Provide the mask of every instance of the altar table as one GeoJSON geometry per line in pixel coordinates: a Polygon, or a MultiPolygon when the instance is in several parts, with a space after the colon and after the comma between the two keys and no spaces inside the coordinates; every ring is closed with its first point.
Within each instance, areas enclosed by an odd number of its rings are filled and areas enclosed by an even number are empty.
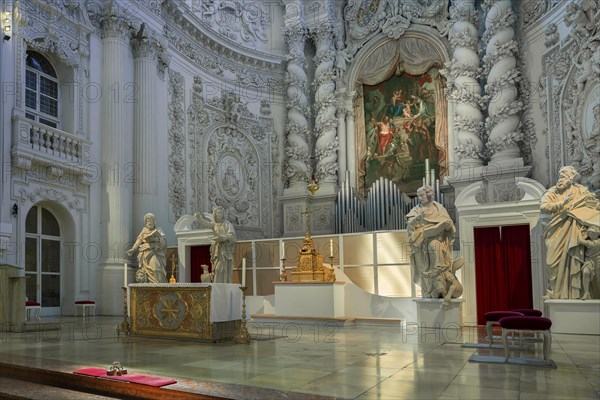
{"type": "Polygon", "coordinates": [[[241,321],[242,293],[238,284],[210,283],[177,283],[173,284],[163,283],[161,284],[128,284],[128,298],[130,313],[132,334],[137,335],[184,339],[190,339],[216,341],[234,337],[238,331],[241,321]]]}

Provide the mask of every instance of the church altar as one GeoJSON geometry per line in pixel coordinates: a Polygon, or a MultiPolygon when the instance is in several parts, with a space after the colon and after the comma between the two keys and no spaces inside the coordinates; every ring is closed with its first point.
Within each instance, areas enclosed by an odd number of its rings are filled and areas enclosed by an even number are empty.
{"type": "Polygon", "coordinates": [[[171,338],[215,341],[234,337],[240,328],[242,303],[242,293],[238,284],[178,283],[172,284],[163,283],[159,284],[128,284],[128,301],[130,312],[132,335],[153,336],[171,338]]]}

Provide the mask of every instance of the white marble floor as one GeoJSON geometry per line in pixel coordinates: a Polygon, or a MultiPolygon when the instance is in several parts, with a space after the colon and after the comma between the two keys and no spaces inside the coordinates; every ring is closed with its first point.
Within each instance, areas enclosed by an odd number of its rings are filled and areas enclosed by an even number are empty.
{"type": "MultiPolygon", "coordinates": [[[[280,391],[288,398],[313,398],[320,396],[351,399],[600,399],[600,336],[553,334],[551,357],[557,365],[557,369],[507,364],[472,363],[468,361],[472,354],[503,355],[503,350],[466,348],[460,347],[463,342],[483,341],[481,330],[471,329],[422,332],[407,332],[400,326],[361,325],[339,326],[323,323],[308,324],[249,321],[249,331],[256,339],[249,346],[230,342],[214,343],[116,336],[115,329],[120,320],[110,317],[94,317],[85,319],[64,318],[40,332],[0,333],[0,360],[18,360],[20,356],[36,360],[36,366],[70,372],[73,368],[92,367],[107,367],[117,360],[133,371],[178,378],[178,383],[169,387],[176,389],[243,399],[269,398],[280,391]],[[269,388],[276,392],[260,391],[269,388]]],[[[511,352],[512,357],[541,357],[541,343],[527,350],[511,352]]]]}

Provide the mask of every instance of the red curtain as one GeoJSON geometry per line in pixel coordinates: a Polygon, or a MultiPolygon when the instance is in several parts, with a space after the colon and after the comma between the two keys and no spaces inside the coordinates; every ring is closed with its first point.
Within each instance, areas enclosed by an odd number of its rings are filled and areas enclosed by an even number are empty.
{"type": "Polygon", "coordinates": [[[514,226],[504,226],[501,228],[502,238],[502,254],[507,274],[508,309],[525,308],[533,308],[532,293],[530,236],[529,225],[518,225],[514,226]]]}
{"type": "Polygon", "coordinates": [[[478,325],[485,325],[484,313],[491,311],[502,311],[517,308],[532,308],[531,269],[529,225],[518,225],[516,226],[492,227],[474,228],[477,317],[478,325]]]}
{"type": "Polygon", "coordinates": [[[204,245],[202,246],[194,246],[190,247],[190,274],[191,272],[190,279],[191,282],[201,282],[201,276],[203,273],[207,273],[211,272],[210,253],[210,245],[204,245]],[[201,264],[209,265],[209,271],[203,271],[201,264]]]}
{"type": "Polygon", "coordinates": [[[503,264],[501,248],[501,240],[499,227],[483,227],[481,228],[474,228],[475,252],[475,270],[476,286],[477,316],[478,324],[485,325],[484,314],[489,311],[496,310],[506,310],[508,305],[507,296],[504,289],[506,286],[506,276],[503,264]]]}

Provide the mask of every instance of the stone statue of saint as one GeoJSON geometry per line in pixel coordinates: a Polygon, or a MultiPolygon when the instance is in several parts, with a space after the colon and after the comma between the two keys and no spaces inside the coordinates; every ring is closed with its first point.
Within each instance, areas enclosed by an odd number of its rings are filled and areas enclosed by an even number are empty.
{"type": "Polygon", "coordinates": [[[213,282],[218,283],[231,283],[232,279],[233,265],[233,256],[235,244],[237,239],[233,225],[224,218],[224,208],[219,206],[214,208],[212,215],[198,212],[194,214],[199,224],[203,227],[212,229],[214,234],[210,250],[212,269],[214,276],[213,282]]]}
{"type": "Polygon", "coordinates": [[[593,225],[600,225],[600,200],[585,187],[573,182],[578,174],[573,166],[564,166],[559,171],[559,178],[555,186],[551,187],[542,197],[540,207],[542,213],[549,215],[550,219],[544,231],[544,235],[547,252],[546,260],[549,282],[545,298],[556,299],[581,299],[585,292],[582,267],[585,259],[586,246],[581,240],[581,235],[586,226],[593,225]]]}
{"type": "Polygon", "coordinates": [[[582,234],[579,241],[586,247],[584,262],[582,266],[583,292],[582,300],[590,299],[595,297],[599,297],[600,285],[600,227],[595,225],[590,225],[582,234]]]}
{"type": "Polygon", "coordinates": [[[144,226],[131,249],[126,252],[126,256],[131,256],[136,250],[138,254],[137,258],[138,262],[138,270],[136,274],[136,282],[141,283],[167,283],[166,272],[166,257],[167,243],[163,231],[157,226],[155,216],[151,213],[144,215],[144,226]]]}
{"type": "MultiPolygon", "coordinates": [[[[411,252],[411,269],[413,282],[420,287],[424,298],[441,297],[446,297],[449,288],[452,284],[450,277],[447,273],[454,274],[452,255],[452,245],[455,233],[455,226],[443,205],[433,200],[434,194],[433,188],[427,184],[417,190],[417,196],[420,203],[406,215],[408,236],[411,252]]],[[[452,289],[449,299],[460,296],[462,289],[462,285],[460,290],[452,289]]]]}

